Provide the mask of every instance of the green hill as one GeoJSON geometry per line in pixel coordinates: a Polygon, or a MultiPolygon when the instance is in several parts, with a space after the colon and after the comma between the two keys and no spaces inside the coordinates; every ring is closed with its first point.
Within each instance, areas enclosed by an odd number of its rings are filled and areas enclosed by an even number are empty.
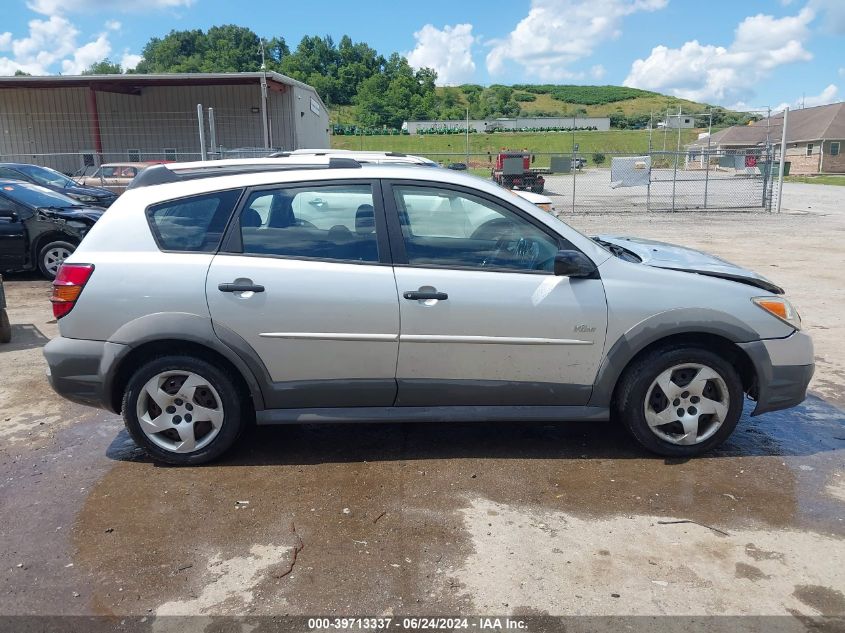
{"type": "MultiPolygon", "coordinates": [[[[511,86],[494,85],[486,87],[474,84],[466,84],[461,86],[436,88],[439,116],[442,120],[462,120],[470,107],[470,118],[495,118],[501,116],[610,116],[612,127],[619,129],[646,127],[651,115],[657,122],[668,111],[676,113],[679,107],[684,114],[700,114],[697,123],[699,127],[705,127],[710,105],[649,91],[619,86],[598,86],[535,84],[518,84],[511,86]]],[[[714,128],[748,122],[750,115],[714,107],[714,128]]],[[[354,105],[332,107],[332,122],[346,125],[358,124],[358,112],[354,105]]]]}

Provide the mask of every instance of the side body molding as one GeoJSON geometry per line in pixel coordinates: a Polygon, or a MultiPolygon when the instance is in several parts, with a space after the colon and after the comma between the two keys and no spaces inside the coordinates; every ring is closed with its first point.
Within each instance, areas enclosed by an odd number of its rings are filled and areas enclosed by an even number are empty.
{"type": "Polygon", "coordinates": [[[609,348],[598,371],[589,405],[596,407],[609,407],[617,381],[628,364],[639,352],[649,345],[661,339],[678,334],[710,334],[719,336],[736,343],[743,343],[759,339],[759,334],[734,316],[717,310],[697,308],[680,308],[662,312],[647,318],[633,326],[612,343],[608,340],[609,348]]]}

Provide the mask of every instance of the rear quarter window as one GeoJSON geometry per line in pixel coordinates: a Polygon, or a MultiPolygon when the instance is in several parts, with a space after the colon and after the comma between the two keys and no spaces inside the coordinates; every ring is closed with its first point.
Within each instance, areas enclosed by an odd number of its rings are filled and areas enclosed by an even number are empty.
{"type": "Polygon", "coordinates": [[[156,204],[147,208],[147,216],[150,227],[160,250],[190,252],[215,252],[219,245],[227,223],[243,190],[239,189],[188,197],[156,204]]]}

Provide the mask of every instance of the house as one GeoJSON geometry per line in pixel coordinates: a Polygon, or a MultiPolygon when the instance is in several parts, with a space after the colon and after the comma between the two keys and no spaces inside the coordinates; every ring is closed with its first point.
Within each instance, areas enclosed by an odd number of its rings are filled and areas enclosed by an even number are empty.
{"type": "MultiPolygon", "coordinates": [[[[791,174],[812,175],[830,173],[845,173],[845,158],[842,153],[845,142],[845,102],[789,111],[787,122],[785,161],[789,164],[791,174]]],[[[721,130],[708,137],[704,135],[687,146],[687,164],[699,163],[702,167],[705,163],[704,156],[709,153],[711,158],[728,154],[761,154],[767,143],[771,146],[776,161],[780,158],[783,118],[783,112],[745,126],[735,126],[721,130]]]]}
{"type": "Polygon", "coordinates": [[[42,76],[0,77],[0,161],[36,163],[70,173],[87,166],[105,162],[183,160],[201,159],[201,136],[209,156],[267,155],[268,151],[329,147],[328,110],[313,87],[276,72],[141,74],[78,76],[42,76]]]}
{"type": "Polygon", "coordinates": [[[666,128],[671,129],[690,129],[696,127],[695,117],[692,115],[675,114],[673,115],[668,115],[661,121],[657,122],[657,128],[662,129],[666,128]]]}

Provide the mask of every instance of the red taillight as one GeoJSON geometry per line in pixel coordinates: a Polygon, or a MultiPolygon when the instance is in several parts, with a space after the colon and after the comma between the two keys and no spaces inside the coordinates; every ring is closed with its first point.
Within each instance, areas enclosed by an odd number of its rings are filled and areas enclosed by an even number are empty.
{"type": "Polygon", "coordinates": [[[94,264],[63,264],[59,269],[58,273],[53,283],[51,299],[54,317],[58,319],[69,313],[73,308],[81,292],[94,270],[94,264]]]}

